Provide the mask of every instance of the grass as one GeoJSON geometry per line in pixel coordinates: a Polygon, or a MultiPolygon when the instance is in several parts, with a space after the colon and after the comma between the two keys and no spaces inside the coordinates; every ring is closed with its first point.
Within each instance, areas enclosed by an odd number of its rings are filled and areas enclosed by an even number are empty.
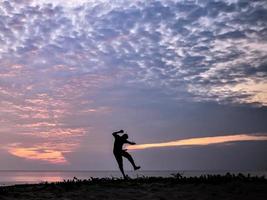
{"type": "Polygon", "coordinates": [[[173,175],[170,177],[148,177],[144,176],[131,179],[113,178],[115,177],[105,178],[97,178],[91,177],[90,179],[82,180],[78,179],[75,177],[70,180],[64,180],[63,182],[32,184],[17,185],[0,187],[0,200],[27,199],[27,200],[38,199],[100,199],[122,199],[129,198],[138,199],[140,194],[144,195],[139,199],[148,199],[153,198],[160,199],[164,199],[168,196],[169,199],[181,197],[194,199],[200,195],[206,198],[211,198],[215,195],[217,199],[225,199],[226,197],[229,199],[253,199],[267,199],[267,179],[263,176],[255,176],[240,174],[235,175],[235,174],[226,173],[225,175],[204,175],[197,177],[186,177],[179,173],[173,175]],[[226,195],[233,195],[231,196],[224,196],[226,195]],[[220,198],[217,198],[218,194],[220,198]]]}

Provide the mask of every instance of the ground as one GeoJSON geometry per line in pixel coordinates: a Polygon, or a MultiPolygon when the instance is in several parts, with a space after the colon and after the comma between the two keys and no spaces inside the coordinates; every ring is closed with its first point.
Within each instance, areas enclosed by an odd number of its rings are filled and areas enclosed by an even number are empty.
{"type": "Polygon", "coordinates": [[[102,179],[78,180],[74,178],[73,180],[60,183],[55,183],[51,184],[45,183],[33,185],[23,185],[4,187],[0,187],[0,200],[45,200],[49,199],[66,200],[88,200],[92,199],[101,200],[117,200],[126,199],[130,200],[139,199],[146,200],[150,199],[161,200],[169,200],[173,199],[190,200],[197,199],[201,200],[208,199],[212,200],[216,199],[255,200],[267,200],[267,180],[264,178],[254,178],[242,176],[230,177],[232,176],[213,176],[201,178],[185,178],[179,175],[171,178],[158,178],[146,177],[129,180],[115,179],[102,179]]]}

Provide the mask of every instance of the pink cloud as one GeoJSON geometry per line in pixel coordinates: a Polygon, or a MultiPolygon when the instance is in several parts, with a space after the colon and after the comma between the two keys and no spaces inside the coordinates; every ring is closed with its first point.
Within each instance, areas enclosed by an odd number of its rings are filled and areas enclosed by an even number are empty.
{"type": "Polygon", "coordinates": [[[9,153],[17,157],[18,157],[30,160],[35,160],[46,161],[55,164],[63,164],[67,163],[67,161],[64,156],[62,151],[51,149],[47,147],[43,146],[26,147],[22,147],[14,145],[10,147],[9,146],[8,151],[9,153]]]}

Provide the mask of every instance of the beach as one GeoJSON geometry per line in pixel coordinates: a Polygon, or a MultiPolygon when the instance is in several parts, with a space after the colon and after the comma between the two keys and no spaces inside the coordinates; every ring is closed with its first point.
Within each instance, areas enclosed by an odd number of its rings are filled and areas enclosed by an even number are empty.
{"type": "Polygon", "coordinates": [[[171,178],[149,177],[145,177],[127,180],[106,178],[93,178],[89,180],[79,180],[75,179],[63,182],[55,183],[44,183],[40,184],[7,186],[0,188],[0,200],[43,200],[47,199],[70,200],[106,199],[115,200],[127,199],[131,200],[138,199],[146,200],[151,199],[157,199],[161,200],[168,199],[183,199],[187,200],[198,199],[230,199],[259,200],[263,200],[267,199],[267,182],[265,178],[255,178],[240,176],[231,177],[230,175],[222,176],[209,176],[193,178],[185,178],[178,174],[178,175],[171,178]]]}

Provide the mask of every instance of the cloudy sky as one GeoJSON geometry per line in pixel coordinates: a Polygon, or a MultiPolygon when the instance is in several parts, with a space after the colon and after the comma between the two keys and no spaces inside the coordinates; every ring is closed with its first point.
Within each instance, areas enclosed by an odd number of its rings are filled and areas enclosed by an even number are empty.
{"type": "Polygon", "coordinates": [[[98,169],[103,170],[118,169],[112,154],[113,139],[111,133],[119,129],[126,129],[132,140],[140,144],[131,150],[136,161],[145,169],[249,169],[258,170],[267,169],[266,154],[267,150],[267,4],[265,0],[248,1],[244,0],[0,0],[0,165],[0,169],[98,169]]]}

